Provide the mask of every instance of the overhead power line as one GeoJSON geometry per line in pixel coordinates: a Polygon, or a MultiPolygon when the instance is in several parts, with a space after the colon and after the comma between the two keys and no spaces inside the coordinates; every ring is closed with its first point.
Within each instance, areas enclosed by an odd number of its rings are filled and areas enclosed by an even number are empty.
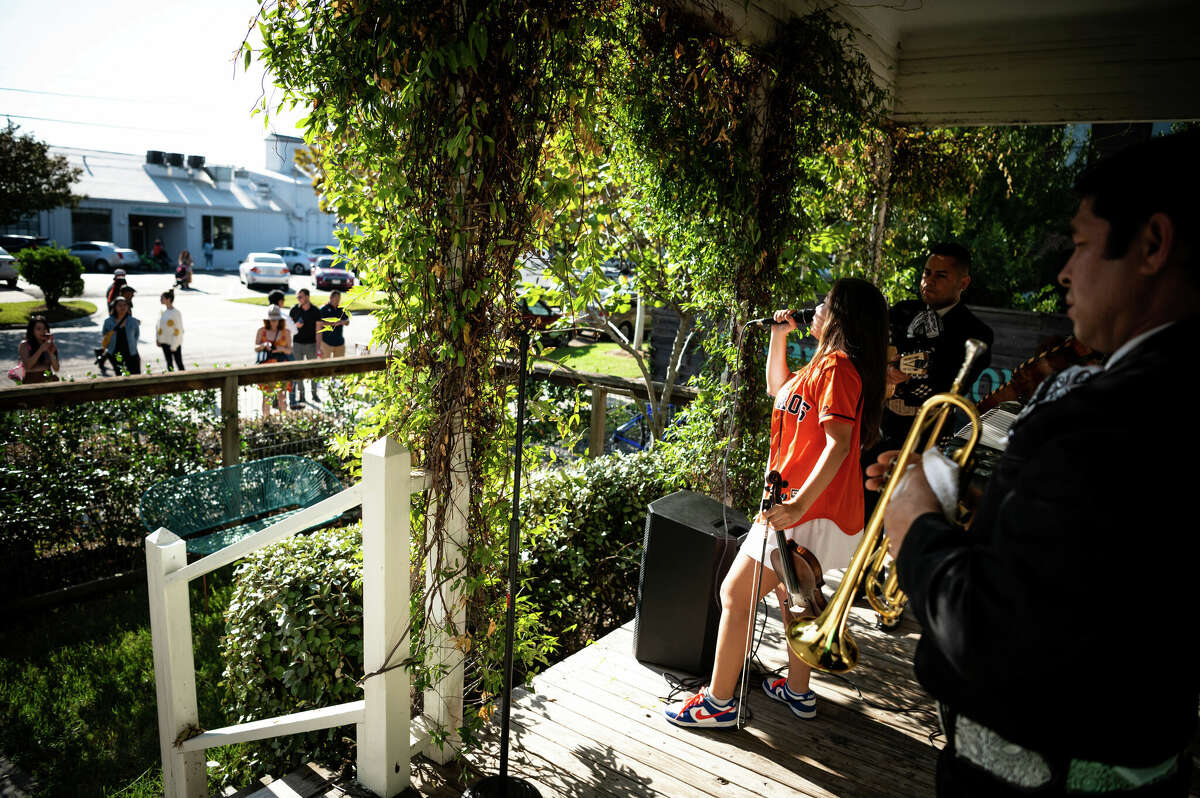
{"type": "Polygon", "coordinates": [[[215,109],[223,106],[212,103],[198,103],[194,100],[165,98],[155,97],[149,101],[144,97],[137,98],[127,97],[117,97],[30,89],[11,87],[0,87],[0,92],[8,92],[47,96],[115,102],[139,103],[143,104],[150,102],[155,105],[183,105],[206,109],[215,109]]]}
{"type": "Polygon", "coordinates": [[[167,133],[177,135],[197,135],[197,130],[166,129],[138,126],[131,126],[89,121],[73,120],[11,114],[0,112],[0,117],[67,124],[79,125],[91,127],[100,127],[145,132],[167,133]]]}

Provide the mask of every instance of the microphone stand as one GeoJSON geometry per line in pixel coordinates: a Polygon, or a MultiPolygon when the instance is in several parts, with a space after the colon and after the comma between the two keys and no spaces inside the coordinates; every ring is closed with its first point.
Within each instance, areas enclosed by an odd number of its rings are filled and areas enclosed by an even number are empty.
{"type": "Polygon", "coordinates": [[[463,798],[540,798],[540,792],[526,780],[508,775],[508,763],[513,667],[515,599],[518,569],[520,487],[521,483],[527,365],[530,341],[529,326],[522,320],[519,343],[519,370],[517,416],[514,456],[514,481],[508,557],[508,589],[507,594],[505,650],[503,667],[504,681],[503,691],[499,774],[479,780],[462,794],[463,798]]]}

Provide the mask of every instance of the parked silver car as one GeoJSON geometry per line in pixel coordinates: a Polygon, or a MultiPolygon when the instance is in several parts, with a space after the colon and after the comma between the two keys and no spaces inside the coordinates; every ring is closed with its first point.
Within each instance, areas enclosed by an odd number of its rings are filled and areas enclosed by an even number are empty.
{"type": "Polygon", "coordinates": [[[122,259],[117,252],[117,247],[113,242],[92,241],[88,242],[77,242],[70,245],[69,254],[79,258],[85,268],[89,268],[101,272],[106,272],[122,266],[122,259]]]}
{"type": "Polygon", "coordinates": [[[311,267],[309,254],[298,249],[289,247],[280,247],[272,249],[272,252],[280,256],[288,266],[292,274],[309,274],[311,267]]]}
{"type": "Polygon", "coordinates": [[[0,281],[4,281],[8,283],[9,288],[15,288],[17,284],[18,273],[16,267],[16,259],[0,246],[0,281]]]}
{"type": "Polygon", "coordinates": [[[139,253],[130,248],[123,248],[117,247],[116,252],[119,259],[118,266],[127,269],[140,267],[141,263],[141,257],[139,253]]]}

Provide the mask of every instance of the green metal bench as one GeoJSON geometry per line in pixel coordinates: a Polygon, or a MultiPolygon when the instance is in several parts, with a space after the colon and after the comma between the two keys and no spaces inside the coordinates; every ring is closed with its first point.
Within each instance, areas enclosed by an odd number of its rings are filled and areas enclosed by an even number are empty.
{"type": "Polygon", "coordinates": [[[138,513],[146,529],[152,533],[162,526],[185,540],[188,555],[208,555],[343,490],[343,486],[334,474],[313,459],[285,454],[168,479],[154,485],[144,493],[139,502],[138,513]]]}

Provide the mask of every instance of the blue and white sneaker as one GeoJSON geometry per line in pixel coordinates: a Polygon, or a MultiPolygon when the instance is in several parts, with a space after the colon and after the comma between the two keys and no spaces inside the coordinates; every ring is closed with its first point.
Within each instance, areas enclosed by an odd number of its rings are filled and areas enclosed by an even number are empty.
{"type": "Polygon", "coordinates": [[[774,700],[787,704],[790,708],[793,714],[802,719],[810,719],[816,717],[816,694],[811,690],[802,694],[793,693],[787,686],[787,677],[780,677],[773,680],[769,677],[763,681],[762,686],[765,693],[774,700]]]}
{"type": "Polygon", "coordinates": [[[667,707],[664,711],[666,719],[673,724],[685,728],[712,728],[717,729],[736,728],[738,716],[738,703],[736,698],[731,698],[727,704],[717,704],[702,690],[687,701],[667,707]]]}

